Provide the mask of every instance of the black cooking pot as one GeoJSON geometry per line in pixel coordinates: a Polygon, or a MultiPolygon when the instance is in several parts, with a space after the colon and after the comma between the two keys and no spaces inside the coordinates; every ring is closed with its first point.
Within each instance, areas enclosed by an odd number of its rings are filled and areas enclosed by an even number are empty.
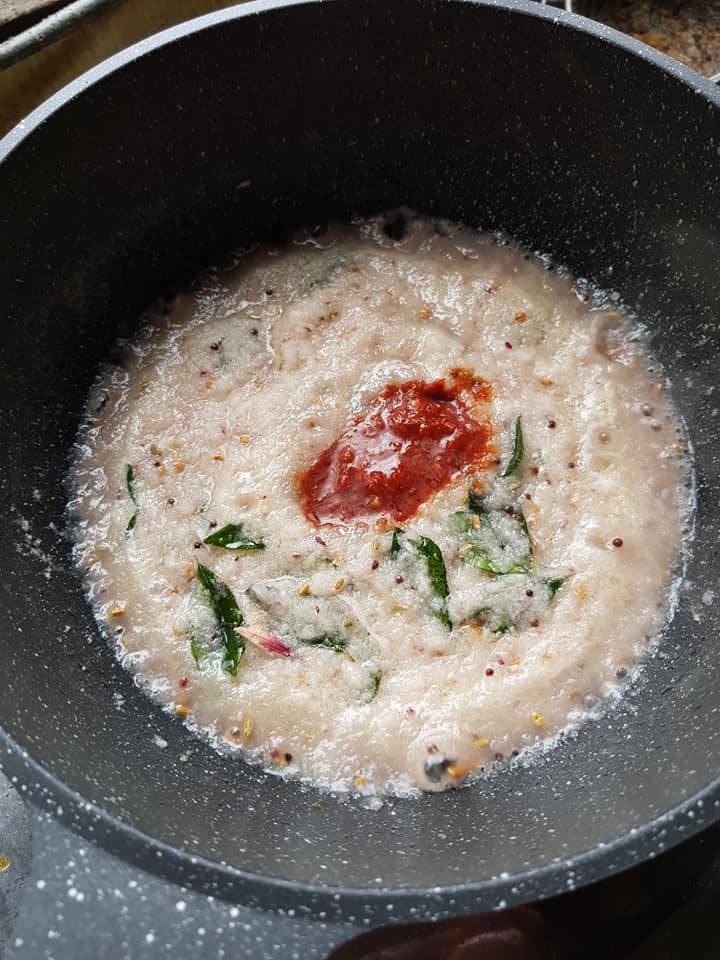
{"type": "Polygon", "coordinates": [[[270,0],[215,13],[152,38],[107,61],[51,99],[0,143],[0,217],[2,224],[0,409],[1,495],[5,534],[0,551],[0,715],[4,767],[89,835],[149,868],[247,902],[377,920],[462,913],[548,896],[618,871],[676,842],[718,817],[720,799],[720,657],[717,608],[719,465],[717,453],[720,274],[720,95],[709,83],[660,54],[601,26],[520,0],[344,0],[280,3],[270,0]],[[520,765],[470,788],[415,800],[391,800],[375,811],[356,799],[339,800],[220,756],[143,697],[102,641],[67,555],[63,477],[84,400],[98,365],[149,302],[237,246],[322,218],[372,212],[400,204],[512,235],[617,294],[646,321],[693,442],[698,481],[697,531],[677,614],[639,684],[621,705],[531,766],[520,765]]]}

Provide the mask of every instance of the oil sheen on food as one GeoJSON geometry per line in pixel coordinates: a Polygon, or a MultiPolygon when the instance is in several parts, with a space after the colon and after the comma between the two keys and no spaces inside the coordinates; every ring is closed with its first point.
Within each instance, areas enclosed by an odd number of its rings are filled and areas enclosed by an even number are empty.
{"type": "Polygon", "coordinates": [[[285,247],[256,248],[149,314],[137,339],[122,345],[122,361],[103,370],[91,394],[70,480],[75,553],[98,618],[145,689],[192,728],[269,769],[333,789],[375,794],[448,789],[502,765],[508,758],[585,721],[590,708],[621,690],[666,622],[688,514],[688,471],[683,443],[660,371],[651,363],[638,328],[588,288],[503,240],[444,223],[382,218],[300,235],[285,247]]]}

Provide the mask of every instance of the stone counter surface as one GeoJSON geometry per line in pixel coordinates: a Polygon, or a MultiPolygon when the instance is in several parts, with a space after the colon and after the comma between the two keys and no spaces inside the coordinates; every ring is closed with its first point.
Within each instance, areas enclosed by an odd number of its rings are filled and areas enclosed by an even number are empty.
{"type": "Polygon", "coordinates": [[[574,9],[579,13],[592,17],[629,34],[688,65],[703,75],[710,76],[720,71],[720,0],[575,0],[574,9]]]}

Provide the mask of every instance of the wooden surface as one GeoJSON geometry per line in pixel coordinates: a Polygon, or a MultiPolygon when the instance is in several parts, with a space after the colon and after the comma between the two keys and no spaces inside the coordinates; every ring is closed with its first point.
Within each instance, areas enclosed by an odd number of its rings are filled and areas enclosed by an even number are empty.
{"type": "Polygon", "coordinates": [[[58,7],[64,2],[69,2],[69,0],[0,0],[0,25],[18,20],[22,20],[30,15],[41,14],[46,11],[50,12],[58,7]]]}
{"type": "MultiPolygon", "coordinates": [[[[149,35],[181,21],[215,10],[233,5],[234,0],[121,0],[120,5],[103,13],[47,48],[0,73],[0,136],[4,133],[44,100],[74,78],[112,54],[149,35]]],[[[11,4],[18,7],[18,0],[0,0],[0,11],[11,4]]]]}

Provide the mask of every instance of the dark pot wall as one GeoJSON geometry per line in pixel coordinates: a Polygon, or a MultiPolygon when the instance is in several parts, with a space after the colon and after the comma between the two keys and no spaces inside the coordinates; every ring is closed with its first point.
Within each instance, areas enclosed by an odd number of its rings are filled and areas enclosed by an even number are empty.
{"type": "Polygon", "coordinates": [[[2,665],[0,726],[49,773],[120,821],[166,845],[244,872],[233,887],[227,870],[144,848],[141,838],[105,819],[93,828],[125,853],[222,883],[228,895],[310,903],[303,887],[269,888],[257,877],[358,890],[357,897],[317,894],[314,906],[352,910],[386,888],[399,916],[480,908],[557,891],[627,865],[715,816],[716,784],[701,807],[634,834],[714,781],[720,769],[720,668],[716,608],[700,601],[718,564],[715,370],[718,358],[717,305],[720,301],[720,96],[687,72],[599,27],[522,2],[481,3],[422,0],[335,0],[278,7],[263,2],[205,18],[202,26],[182,27],[116,58],[113,69],[99,68],[76,97],[61,94],[0,147],[3,339],[0,343],[0,494],[7,528],[0,554],[2,665]],[[698,532],[687,590],[659,656],[651,660],[641,687],[608,720],[588,726],[545,761],[453,794],[386,803],[380,811],[326,797],[281,781],[220,757],[145,700],[107,652],[70,570],[63,536],[63,473],[82,403],[98,363],[151,299],[235,245],[328,215],[368,212],[402,203],[487,228],[502,228],[624,297],[649,323],[695,446],[699,480],[698,532]],[[156,732],[169,742],[165,751],[153,744],[156,732]]]}

